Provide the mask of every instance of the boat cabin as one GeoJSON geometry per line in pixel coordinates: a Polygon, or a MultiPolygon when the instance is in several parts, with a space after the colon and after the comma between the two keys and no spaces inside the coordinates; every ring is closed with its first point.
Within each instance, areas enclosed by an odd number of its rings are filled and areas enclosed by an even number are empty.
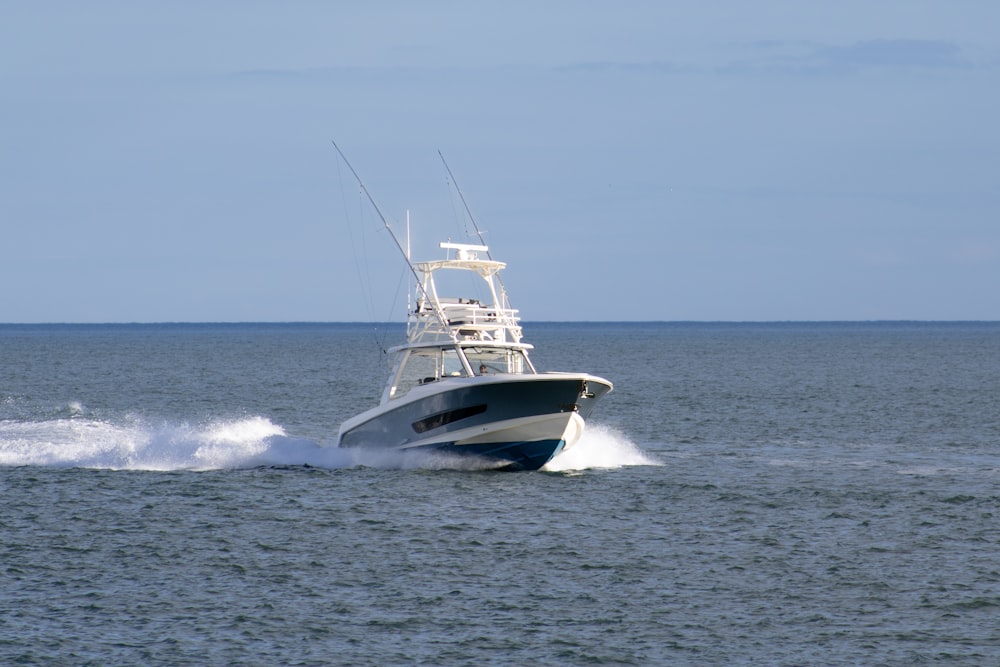
{"type": "Polygon", "coordinates": [[[458,344],[414,347],[406,346],[393,350],[397,354],[394,367],[382,399],[383,403],[401,397],[417,386],[449,379],[504,374],[536,374],[535,370],[526,353],[527,345],[515,346],[483,346],[458,344]]]}

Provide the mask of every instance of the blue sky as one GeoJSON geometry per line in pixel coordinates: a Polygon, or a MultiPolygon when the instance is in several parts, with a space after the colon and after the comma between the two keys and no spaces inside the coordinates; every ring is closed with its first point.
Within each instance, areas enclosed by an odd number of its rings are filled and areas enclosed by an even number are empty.
{"type": "Polygon", "coordinates": [[[1000,4],[993,2],[512,2],[508,3],[148,2],[0,2],[0,322],[262,321],[343,321],[401,319],[401,262],[329,142],[336,139],[398,230],[410,209],[414,252],[424,258],[464,227],[436,151],[443,151],[496,256],[510,264],[505,281],[525,320],[757,320],[1000,319],[1000,4]]]}

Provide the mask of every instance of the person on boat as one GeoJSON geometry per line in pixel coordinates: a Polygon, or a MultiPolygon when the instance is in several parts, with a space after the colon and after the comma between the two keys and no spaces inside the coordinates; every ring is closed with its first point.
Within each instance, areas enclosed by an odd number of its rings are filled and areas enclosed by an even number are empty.
{"type": "Polygon", "coordinates": [[[488,370],[486,365],[485,364],[481,364],[479,368],[479,371],[481,375],[483,375],[487,374],[488,370]]]}

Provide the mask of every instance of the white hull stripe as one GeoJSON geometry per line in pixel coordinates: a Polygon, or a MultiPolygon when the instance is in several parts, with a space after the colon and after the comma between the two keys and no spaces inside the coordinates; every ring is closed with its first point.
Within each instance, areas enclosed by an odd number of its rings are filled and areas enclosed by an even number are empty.
{"type": "Polygon", "coordinates": [[[565,442],[564,448],[568,448],[580,438],[584,428],[584,420],[574,412],[559,413],[518,418],[488,423],[450,432],[404,445],[401,449],[407,449],[444,444],[467,445],[512,442],[529,442],[549,440],[561,440],[565,442]]]}

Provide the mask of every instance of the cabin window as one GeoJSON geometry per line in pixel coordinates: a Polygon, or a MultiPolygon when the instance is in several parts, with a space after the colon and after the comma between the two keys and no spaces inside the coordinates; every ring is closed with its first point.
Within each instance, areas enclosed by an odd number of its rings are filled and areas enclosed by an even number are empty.
{"type": "Polygon", "coordinates": [[[456,349],[429,348],[431,349],[416,349],[408,351],[397,374],[395,383],[390,392],[390,398],[396,398],[402,396],[416,386],[437,381],[449,377],[458,377],[464,374],[463,366],[456,349]]]}
{"type": "Polygon", "coordinates": [[[498,349],[467,347],[465,353],[473,370],[477,374],[523,374],[532,372],[531,368],[521,350],[517,349],[498,349]]]}
{"type": "Polygon", "coordinates": [[[459,377],[466,374],[457,350],[453,349],[445,349],[441,351],[441,361],[442,377],[459,377]]]}
{"type": "Polygon", "coordinates": [[[436,414],[413,423],[412,427],[417,433],[421,433],[438,428],[442,426],[480,414],[487,410],[487,405],[481,404],[479,405],[469,406],[436,414]]]}

